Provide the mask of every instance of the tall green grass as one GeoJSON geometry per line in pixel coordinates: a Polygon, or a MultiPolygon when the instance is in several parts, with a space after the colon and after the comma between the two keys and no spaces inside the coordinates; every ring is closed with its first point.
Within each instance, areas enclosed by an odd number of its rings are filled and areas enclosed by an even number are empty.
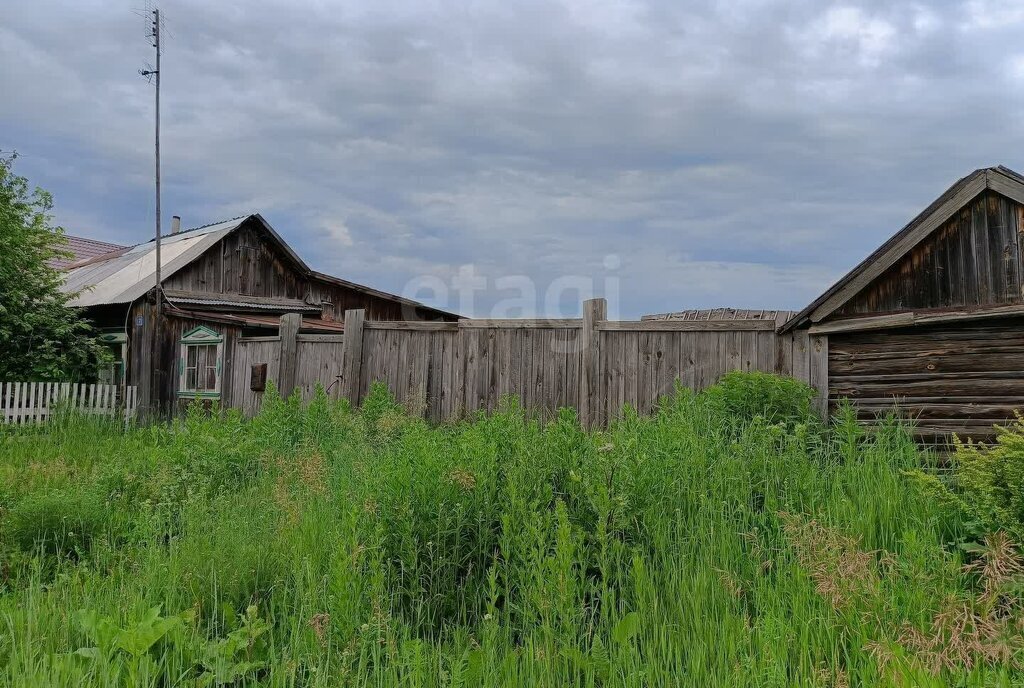
{"type": "Polygon", "coordinates": [[[681,390],[644,419],[631,412],[606,432],[584,433],[571,410],[546,424],[530,418],[511,399],[496,414],[438,428],[409,417],[378,387],[359,413],[319,396],[307,406],[269,394],[261,414],[249,422],[230,412],[209,417],[196,410],[172,425],[129,430],[71,416],[40,431],[14,431],[0,437],[0,552],[0,661],[4,685],[543,686],[694,686],[1011,685],[1022,680],[1015,607],[1006,596],[986,598],[986,577],[964,570],[965,556],[956,545],[968,527],[909,477],[924,461],[899,423],[885,422],[868,434],[847,415],[825,428],[809,415],[806,390],[762,389],[769,379],[736,379],[699,396],[681,390]],[[993,651],[994,637],[946,622],[950,609],[967,606],[973,626],[999,624],[1007,652],[993,651]]]}

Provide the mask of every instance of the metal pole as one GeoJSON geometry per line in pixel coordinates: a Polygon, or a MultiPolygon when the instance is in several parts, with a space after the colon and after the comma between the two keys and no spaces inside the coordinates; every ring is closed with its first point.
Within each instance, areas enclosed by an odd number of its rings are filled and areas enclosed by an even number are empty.
{"type": "Polygon", "coordinates": [[[161,283],[161,189],[160,146],[160,84],[161,78],[160,15],[158,8],[153,11],[154,17],[153,30],[156,53],[155,80],[155,260],[155,291],[156,297],[155,314],[153,326],[154,346],[152,350],[152,362],[151,404],[159,414],[160,385],[162,381],[161,369],[162,292],[161,283]]]}

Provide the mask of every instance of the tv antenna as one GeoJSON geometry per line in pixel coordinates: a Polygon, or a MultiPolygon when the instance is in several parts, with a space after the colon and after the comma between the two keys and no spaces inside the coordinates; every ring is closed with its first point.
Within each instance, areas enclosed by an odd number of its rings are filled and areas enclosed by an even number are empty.
{"type": "Polygon", "coordinates": [[[148,63],[138,72],[150,83],[155,84],[155,255],[155,290],[156,298],[154,320],[151,327],[153,338],[150,350],[153,362],[150,381],[150,394],[147,402],[158,406],[162,379],[160,368],[162,359],[160,355],[162,320],[162,307],[163,295],[162,291],[161,238],[161,175],[160,152],[160,96],[161,74],[161,35],[163,24],[159,8],[147,4],[146,9],[135,12],[143,17],[146,24],[146,37],[155,50],[155,66],[148,63]]]}

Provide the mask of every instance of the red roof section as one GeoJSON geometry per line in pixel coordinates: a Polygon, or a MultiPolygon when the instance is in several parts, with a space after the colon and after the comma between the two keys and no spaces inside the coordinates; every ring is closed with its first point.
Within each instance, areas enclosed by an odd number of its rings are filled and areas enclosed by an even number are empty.
{"type": "Polygon", "coordinates": [[[124,250],[130,247],[82,237],[73,236],[65,234],[66,244],[63,249],[72,254],[72,258],[68,259],[62,258],[55,258],[48,262],[51,266],[62,270],[75,263],[93,259],[112,252],[124,250]]]}

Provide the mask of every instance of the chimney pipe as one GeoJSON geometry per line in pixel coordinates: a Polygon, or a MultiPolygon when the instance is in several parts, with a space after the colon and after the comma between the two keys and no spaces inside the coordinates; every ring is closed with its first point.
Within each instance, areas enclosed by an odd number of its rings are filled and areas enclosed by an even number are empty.
{"type": "Polygon", "coordinates": [[[171,235],[176,234],[180,232],[181,218],[177,215],[173,215],[171,223],[171,235]]]}

